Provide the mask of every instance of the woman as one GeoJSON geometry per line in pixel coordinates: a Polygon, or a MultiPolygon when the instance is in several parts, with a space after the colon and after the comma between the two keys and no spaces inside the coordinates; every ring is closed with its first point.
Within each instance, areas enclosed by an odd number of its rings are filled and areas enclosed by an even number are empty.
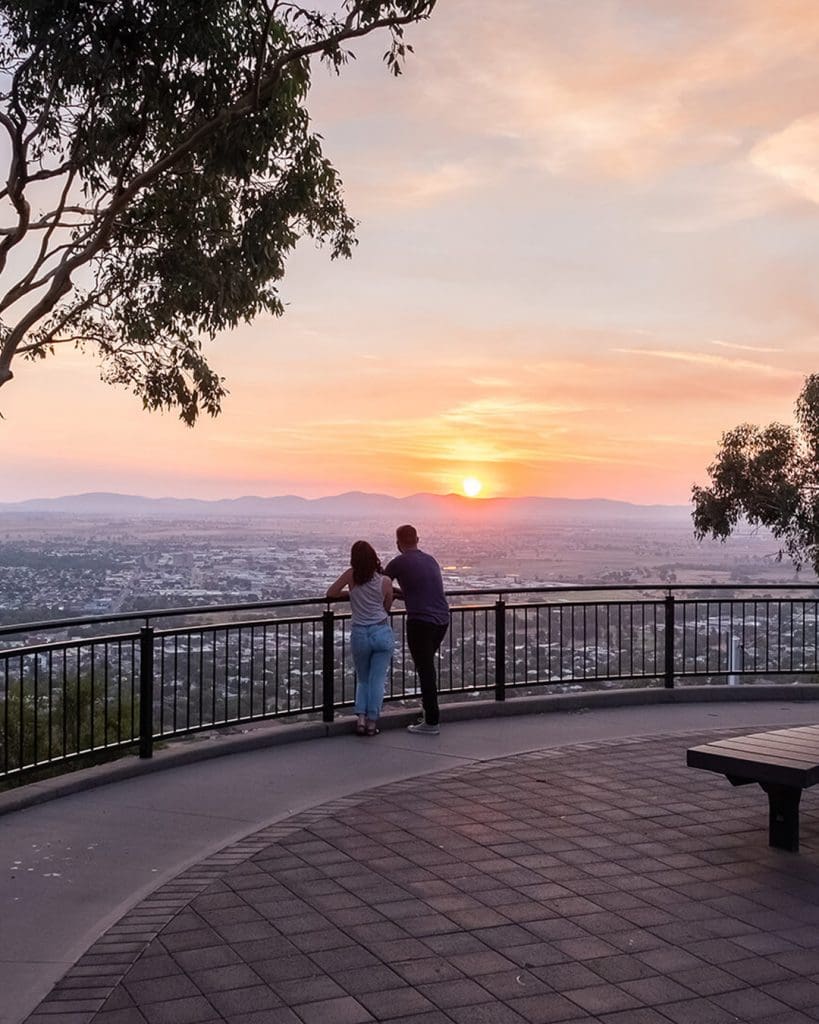
{"type": "Polygon", "coordinates": [[[356,677],[355,709],[357,735],[375,736],[378,731],[377,724],[383,702],[386,678],[394,647],[394,635],[387,616],[393,600],[392,580],[381,574],[381,564],[375,551],[369,543],[359,540],[352,545],[350,559],[351,565],[327,590],[327,598],[340,598],[347,588],[352,612],[351,645],[356,677]]]}

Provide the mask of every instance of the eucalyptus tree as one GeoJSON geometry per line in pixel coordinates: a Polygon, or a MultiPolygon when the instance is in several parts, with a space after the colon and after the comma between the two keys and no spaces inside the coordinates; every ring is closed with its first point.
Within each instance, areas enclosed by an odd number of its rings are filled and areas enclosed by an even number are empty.
{"type": "Polygon", "coordinates": [[[105,381],[129,385],[148,409],[173,408],[191,425],[203,410],[215,416],[225,393],[223,381],[207,364],[202,341],[263,311],[278,315],[284,311],[278,288],[288,255],[302,235],[328,246],[332,258],[351,255],[356,225],[346,209],[339,175],[323,152],[320,136],[312,130],[307,104],[313,66],[322,63],[338,74],[351,57],[354,41],[376,32],[386,36],[386,69],[397,75],[409,50],[403,28],[429,17],[437,0],[322,0],[309,5],[273,0],[0,0],[0,157],[8,163],[0,199],[0,388],[13,379],[12,365],[49,356],[61,344],[95,349],[105,381]]]}
{"type": "Polygon", "coordinates": [[[712,481],[709,487],[692,487],[694,532],[700,539],[708,535],[725,540],[742,521],[769,529],[797,568],[807,563],[819,574],[819,373],[806,378],[795,407],[795,427],[774,422],[763,428],[745,423],[725,433],[713,463],[707,468],[712,481]]]}

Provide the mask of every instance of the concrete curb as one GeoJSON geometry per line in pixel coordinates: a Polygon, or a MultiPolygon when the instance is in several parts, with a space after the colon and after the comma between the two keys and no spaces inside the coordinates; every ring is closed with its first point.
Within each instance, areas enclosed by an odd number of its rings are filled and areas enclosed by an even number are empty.
{"type": "MultiPolygon", "coordinates": [[[[0,816],[86,790],[144,775],[235,753],[347,734],[351,727],[351,715],[346,715],[330,723],[272,721],[232,726],[223,732],[204,732],[171,741],[144,761],[131,753],[118,760],[27,785],[0,794],[0,816]]],[[[586,711],[618,707],[692,703],[760,701],[819,701],[819,684],[762,684],[727,686],[696,686],[680,688],[645,688],[561,694],[514,695],[506,702],[483,699],[442,704],[444,721],[462,721],[524,715],[586,711]]],[[[418,710],[392,710],[389,705],[379,724],[381,732],[403,728],[417,718],[418,710]]]]}

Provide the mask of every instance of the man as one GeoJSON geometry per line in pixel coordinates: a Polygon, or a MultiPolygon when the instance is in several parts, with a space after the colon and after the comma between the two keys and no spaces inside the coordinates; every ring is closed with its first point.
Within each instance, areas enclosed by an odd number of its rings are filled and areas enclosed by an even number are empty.
{"type": "Polygon", "coordinates": [[[435,656],[449,627],[450,611],[445,597],[440,566],[432,556],[418,548],[418,534],[412,525],[403,525],[396,530],[396,542],[400,554],[389,562],[383,571],[385,575],[398,581],[400,591],[397,595],[404,599],[407,615],[406,637],[408,645],[420,683],[423,709],[423,720],[408,727],[409,732],[425,735],[438,735],[440,731],[435,656]]]}

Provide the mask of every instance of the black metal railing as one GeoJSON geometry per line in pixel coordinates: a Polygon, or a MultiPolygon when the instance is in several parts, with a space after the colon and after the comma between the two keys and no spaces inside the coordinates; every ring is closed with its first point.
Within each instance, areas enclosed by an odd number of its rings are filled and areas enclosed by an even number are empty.
{"type": "MultiPolygon", "coordinates": [[[[21,624],[0,629],[0,778],[137,744],[142,757],[150,757],[155,741],[217,727],[285,716],[320,714],[325,722],[353,703],[355,682],[350,650],[349,613],[343,602],[309,600],[176,609],[21,624]]],[[[508,588],[451,592],[452,623],[438,656],[439,688],[443,694],[492,692],[500,702],[511,692],[533,687],[622,686],[670,686],[714,679],[732,682],[779,675],[802,679],[818,674],[819,618],[814,588],[789,586],[657,588],[589,585],[584,587],[508,588]]],[[[397,640],[385,698],[392,702],[417,696],[417,684],[405,641],[405,615],[400,609],[391,616],[397,640]]]]}

